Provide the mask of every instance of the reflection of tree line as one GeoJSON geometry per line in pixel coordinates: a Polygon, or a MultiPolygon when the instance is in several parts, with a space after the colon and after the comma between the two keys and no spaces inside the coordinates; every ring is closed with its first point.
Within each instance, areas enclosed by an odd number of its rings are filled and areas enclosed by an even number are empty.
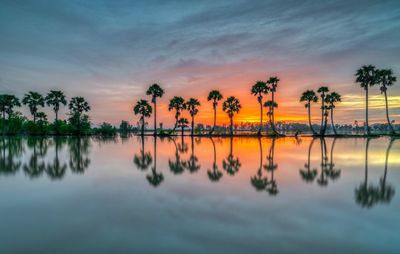
{"type": "Polygon", "coordinates": [[[25,174],[31,178],[31,179],[39,177],[45,174],[51,179],[61,179],[65,176],[68,166],[73,173],[82,173],[88,168],[90,163],[89,154],[89,149],[90,143],[89,138],[82,137],[76,138],[55,137],[51,139],[47,138],[31,137],[24,139],[13,137],[2,137],[0,144],[0,175],[4,175],[15,174],[22,168],[25,174]],[[65,145],[68,145],[69,153],[69,161],[64,160],[59,158],[59,153],[65,145]],[[46,162],[45,158],[48,156],[49,148],[54,148],[54,159],[50,162],[46,162]],[[27,148],[31,153],[27,163],[22,164],[22,157],[27,148]]]}
{"type": "MultiPolygon", "coordinates": [[[[316,182],[320,187],[326,187],[328,183],[339,179],[341,175],[341,169],[337,169],[334,160],[334,151],[337,138],[332,139],[329,152],[325,138],[317,138],[312,138],[308,148],[308,159],[303,168],[298,171],[303,182],[310,183],[316,182]],[[319,139],[321,156],[319,168],[312,167],[311,162],[311,156],[313,147],[317,139],[319,139]]],[[[394,194],[394,188],[386,182],[387,178],[388,161],[389,153],[393,143],[393,138],[390,142],[386,152],[385,170],[378,187],[368,185],[368,150],[370,138],[368,139],[366,148],[365,181],[356,190],[356,202],[364,207],[370,207],[375,204],[390,201],[394,194]]],[[[279,193],[275,172],[279,168],[274,159],[275,153],[276,138],[272,137],[267,156],[264,157],[261,138],[258,139],[260,159],[259,160],[259,166],[255,174],[250,180],[251,185],[259,192],[265,192],[273,196],[279,193]],[[264,159],[266,159],[266,163],[264,165],[264,159]]],[[[174,175],[178,175],[188,171],[193,174],[201,169],[198,158],[195,154],[195,143],[194,138],[191,138],[190,145],[191,146],[189,159],[181,158],[188,153],[189,148],[183,137],[179,138],[166,138],[170,142],[174,145],[174,156],[168,160],[169,169],[174,175]]],[[[242,165],[239,157],[235,156],[233,150],[233,138],[229,139],[230,145],[229,154],[222,161],[223,172],[218,167],[216,144],[214,138],[210,137],[213,153],[212,168],[207,170],[207,176],[211,182],[217,182],[223,177],[224,172],[228,175],[234,176],[239,170],[242,165]]],[[[157,145],[157,139],[164,140],[164,138],[153,138],[154,144],[154,162],[151,152],[145,152],[145,137],[141,137],[141,149],[139,153],[134,155],[134,163],[139,170],[146,171],[152,164],[151,172],[146,177],[149,183],[157,188],[164,180],[164,176],[162,172],[157,171],[156,157],[157,145]]]]}

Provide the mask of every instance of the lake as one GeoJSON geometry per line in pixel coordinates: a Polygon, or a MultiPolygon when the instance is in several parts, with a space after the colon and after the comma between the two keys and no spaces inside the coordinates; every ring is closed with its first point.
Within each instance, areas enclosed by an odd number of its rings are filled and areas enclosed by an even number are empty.
{"type": "Polygon", "coordinates": [[[314,139],[310,137],[273,139],[269,138],[159,138],[134,136],[110,138],[0,138],[0,253],[265,253],[400,253],[400,201],[398,190],[400,186],[400,141],[387,138],[338,138],[314,139]]]}

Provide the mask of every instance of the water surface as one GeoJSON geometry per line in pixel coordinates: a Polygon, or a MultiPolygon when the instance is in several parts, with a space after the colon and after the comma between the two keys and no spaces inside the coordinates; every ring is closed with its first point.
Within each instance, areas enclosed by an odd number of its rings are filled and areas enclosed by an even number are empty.
{"type": "Polygon", "coordinates": [[[342,139],[282,138],[278,139],[262,138],[158,138],[118,137],[113,139],[93,138],[0,138],[0,253],[225,253],[286,252],[309,253],[400,253],[399,235],[400,221],[399,215],[400,207],[398,191],[400,184],[400,141],[387,138],[367,139],[342,139]]]}

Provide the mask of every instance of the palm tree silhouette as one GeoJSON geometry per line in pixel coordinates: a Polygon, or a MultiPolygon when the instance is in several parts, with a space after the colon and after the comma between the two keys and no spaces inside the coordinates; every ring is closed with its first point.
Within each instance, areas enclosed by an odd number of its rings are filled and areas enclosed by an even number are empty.
{"type": "Polygon", "coordinates": [[[278,104],[277,103],[272,101],[273,100],[270,100],[264,103],[264,107],[268,108],[267,116],[269,117],[269,122],[272,130],[275,136],[276,135],[278,134],[274,126],[273,119],[273,114],[274,108],[277,108],[278,106],[278,104]]]}
{"type": "Polygon", "coordinates": [[[144,171],[148,169],[148,168],[151,164],[153,159],[150,152],[145,152],[144,141],[144,136],[142,136],[140,137],[141,143],[141,147],[140,154],[136,154],[134,155],[134,159],[133,161],[137,168],[138,169],[142,171],[144,171]]]}
{"type": "Polygon", "coordinates": [[[51,90],[47,95],[45,98],[46,104],[49,106],[53,106],[53,109],[55,113],[55,123],[57,123],[58,119],[58,113],[61,105],[67,105],[66,97],[62,91],[59,91],[51,90]]]}
{"type": "Polygon", "coordinates": [[[313,168],[312,170],[310,169],[311,165],[311,153],[313,145],[315,141],[315,137],[314,139],[313,137],[309,145],[308,154],[308,161],[304,166],[306,170],[304,170],[300,169],[299,172],[302,178],[306,183],[310,183],[314,181],[314,180],[317,175],[317,169],[313,168]]]}
{"type": "MultiPolygon", "coordinates": [[[[278,84],[278,83],[280,80],[279,78],[275,76],[276,77],[270,77],[268,81],[266,82],[269,86],[269,90],[271,91],[271,97],[272,103],[274,106],[275,102],[275,94],[278,84]]],[[[274,111],[274,107],[272,107],[271,116],[272,122],[271,127],[272,125],[272,129],[275,135],[279,134],[278,133],[276,130],[275,125],[274,111]]]]}
{"type": "Polygon", "coordinates": [[[36,116],[38,109],[39,106],[44,107],[44,99],[42,95],[36,92],[29,92],[29,93],[24,95],[22,102],[24,105],[28,105],[31,115],[32,113],[34,123],[36,123],[36,116]]]}
{"type": "Polygon", "coordinates": [[[233,156],[233,139],[234,138],[230,137],[230,152],[228,156],[222,161],[223,168],[228,174],[233,176],[234,175],[238,172],[241,166],[241,163],[238,157],[235,158],[234,154],[233,156]]]}
{"type": "Polygon", "coordinates": [[[268,93],[269,89],[266,83],[262,81],[258,81],[252,86],[251,90],[251,94],[255,96],[257,96],[257,100],[260,106],[260,124],[259,129],[257,133],[259,135],[261,135],[262,128],[263,122],[263,95],[265,95],[268,93]]]}
{"type": "Polygon", "coordinates": [[[262,139],[258,138],[259,147],[260,155],[259,163],[259,167],[256,174],[252,177],[251,177],[250,181],[252,185],[256,190],[257,191],[261,191],[265,190],[268,184],[268,180],[266,176],[265,178],[263,175],[263,153],[261,140],[262,139]]]}
{"type": "Polygon", "coordinates": [[[210,132],[209,135],[213,135],[211,134],[215,131],[216,123],[216,113],[218,102],[219,101],[223,98],[222,94],[217,90],[211,90],[209,94],[207,99],[209,100],[207,101],[213,101],[214,119],[213,123],[213,127],[210,132]]]}
{"type": "Polygon", "coordinates": [[[212,141],[213,149],[213,163],[212,170],[209,170],[207,171],[208,177],[212,182],[218,182],[223,175],[218,169],[218,166],[216,160],[216,148],[214,140],[210,136],[211,143],[212,141]]]}
{"type": "Polygon", "coordinates": [[[356,75],[355,73],[356,78],[355,82],[360,84],[361,88],[365,89],[366,99],[366,116],[365,114],[366,120],[366,125],[367,135],[370,135],[370,130],[368,118],[368,112],[369,108],[368,103],[368,94],[369,90],[368,88],[373,86],[377,83],[377,79],[376,70],[375,66],[370,65],[366,66],[365,65],[361,67],[361,68],[357,70],[356,75]]]}
{"type": "Polygon", "coordinates": [[[63,137],[55,137],[53,138],[55,150],[55,156],[52,164],[48,164],[46,170],[46,172],[50,179],[54,180],[61,179],[63,178],[67,169],[67,164],[65,163],[61,163],[59,157],[59,151],[65,143],[67,138],[63,137]]]}
{"type": "Polygon", "coordinates": [[[329,91],[329,88],[324,86],[322,86],[316,91],[321,94],[320,95],[322,103],[321,110],[321,122],[320,135],[324,135],[325,133],[325,127],[326,121],[323,121],[327,119],[327,109],[328,109],[325,105],[325,99],[326,95],[329,91]]]}
{"type": "Polygon", "coordinates": [[[1,110],[3,120],[5,120],[5,115],[7,114],[9,120],[13,112],[14,107],[20,107],[21,105],[21,104],[18,98],[15,96],[13,95],[4,94],[0,95],[0,112],[1,110]]]}
{"type": "Polygon", "coordinates": [[[69,119],[73,119],[75,123],[77,133],[80,135],[82,131],[82,123],[84,123],[85,116],[87,118],[89,117],[83,113],[91,110],[91,108],[88,102],[82,97],[72,97],[68,105],[68,107],[70,111],[71,118],[69,119]]]}
{"type": "Polygon", "coordinates": [[[140,115],[141,129],[141,134],[143,137],[144,133],[145,123],[145,119],[146,117],[150,117],[152,112],[152,108],[150,104],[148,104],[147,100],[139,100],[134,107],[134,109],[133,110],[135,115],[140,115]]]}
{"type": "Polygon", "coordinates": [[[181,128],[181,134],[182,138],[184,134],[184,130],[187,126],[188,127],[189,122],[188,121],[186,118],[180,118],[177,123],[177,127],[180,128],[181,128]]]}
{"type": "Polygon", "coordinates": [[[316,131],[313,128],[311,121],[311,102],[316,103],[318,102],[318,98],[313,90],[306,90],[302,95],[300,99],[300,102],[306,102],[305,106],[308,110],[308,115],[309,125],[313,135],[317,135],[316,131]]]}
{"type": "Polygon", "coordinates": [[[173,129],[172,132],[174,132],[178,126],[178,122],[180,118],[181,113],[185,108],[185,102],[183,98],[182,97],[174,96],[170,101],[168,109],[170,111],[175,110],[175,124],[173,129]]]}
{"type": "Polygon", "coordinates": [[[381,93],[383,93],[385,98],[386,116],[387,122],[390,128],[390,130],[391,134],[395,134],[395,132],[389,117],[388,104],[387,92],[388,86],[392,86],[397,80],[395,76],[393,76],[393,71],[390,69],[384,69],[382,70],[378,70],[376,71],[377,79],[377,83],[380,84],[380,89],[381,93]]]}
{"type": "Polygon", "coordinates": [[[146,175],[146,178],[149,183],[150,184],[154,187],[158,187],[164,179],[164,177],[162,173],[160,172],[159,174],[157,171],[157,138],[155,135],[154,140],[154,162],[153,166],[151,170],[151,174],[146,175]]]}
{"type": "Polygon", "coordinates": [[[158,96],[160,99],[164,94],[164,90],[157,84],[152,84],[148,89],[146,92],[147,95],[151,95],[152,96],[152,100],[151,101],[154,105],[154,135],[157,135],[157,124],[156,105],[157,100],[158,96]]]}
{"type": "Polygon", "coordinates": [[[185,108],[189,111],[191,118],[191,136],[193,136],[194,132],[194,118],[196,114],[197,116],[198,110],[199,112],[198,108],[201,104],[200,103],[197,99],[191,98],[186,102],[186,104],[185,108]]]}
{"type": "Polygon", "coordinates": [[[240,109],[241,109],[241,105],[238,99],[233,96],[229,96],[225,102],[224,100],[223,107],[223,111],[227,113],[230,119],[230,134],[232,137],[233,133],[233,117],[235,113],[239,113],[240,109]]]}
{"type": "Polygon", "coordinates": [[[194,150],[194,139],[192,135],[191,140],[191,154],[189,160],[188,159],[185,163],[184,161],[184,167],[189,170],[190,173],[194,173],[198,171],[201,167],[199,163],[198,165],[198,159],[195,155],[194,150]]]}
{"type": "MultiPolygon", "coordinates": [[[[341,102],[341,95],[335,92],[332,92],[326,96],[326,102],[328,103],[328,107],[330,110],[331,114],[331,122],[332,128],[334,132],[335,135],[337,135],[337,131],[334,123],[333,116],[333,112],[335,107],[335,103],[337,102],[341,102]]],[[[326,126],[325,127],[326,129],[326,126]]]]}
{"type": "Polygon", "coordinates": [[[91,162],[90,158],[89,157],[89,153],[90,141],[88,137],[83,137],[77,136],[79,137],[69,139],[68,141],[70,158],[69,163],[70,170],[74,173],[81,174],[88,168],[91,162]]]}

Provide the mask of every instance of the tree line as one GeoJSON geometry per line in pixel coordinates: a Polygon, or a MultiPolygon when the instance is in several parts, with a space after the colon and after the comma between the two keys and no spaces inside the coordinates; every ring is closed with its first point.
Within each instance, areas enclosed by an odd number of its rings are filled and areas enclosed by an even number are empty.
{"type": "Polygon", "coordinates": [[[53,134],[58,135],[75,134],[79,135],[86,134],[90,128],[90,122],[89,117],[86,113],[90,111],[91,108],[88,102],[82,97],[73,97],[68,102],[64,93],[61,91],[50,90],[45,97],[40,93],[31,91],[24,95],[21,101],[16,95],[4,94],[0,94],[0,110],[2,117],[0,124],[1,132],[4,134],[15,134],[24,133],[32,135],[38,135],[53,134]],[[55,118],[53,123],[49,123],[46,114],[40,110],[46,106],[51,107],[54,112],[55,118]],[[17,111],[15,109],[24,105],[29,108],[32,120],[30,120],[17,111]],[[68,105],[68,120],[59,120],[59,112],[60,108],[68,105]]]}
{"type": "MultiPolygon", "coordinates": [[[[170,135],[174,133],[178,127],[181,129],[181,135],[184,135],[184,129],[188,127],[189,120],[181,115],[185,109],[189,112],[191,127],[190,131],[193,137],[194,131],[195,117],[198,113],[201,105],[198,99],[192,98],[186,100],[179,96],[175,96],[169,101],[168,110],[174,112],[174,128],[167,132],[161,129],[158,133],[157,126],[157,117],[156,113],[157,105],[157,100],[163,96],[165,92],[161,86],[157,84],[152,84],[145,93],[151,97],[151,102],[153,106],[145,99],[140,99],[133,108],[134,114],[140,116],[139,123],[142,136],[145,132],[146,118],[150,118],[153,112],[154,120],[154,130],[153,135],[170,135]]],[[[330,92],[329,86],[320,86],[317,91],[309,90],[303,92],[300,98],[300,102],[305,102],[305,107],[307,108],[309,128],[314,136],[325,136],[327,132],[329,117],[333,135],[339,135],[334,123],[334,109],[342,100],[342,95],[334,91],[330,92]],[[313,127],[311,119],[311,105],[321,101],[321,110],[320,127],[318,131],[313,127]]],[[[385,96],[386,120],[392,135],[396,134],[395,130],[389,118],[387,89],[395,83],[396,79],[391,69],[378,69],[374,66],[370,65],[366,65],[357,70],[355,76],[355,83],[359,84],[365,91],[366,104],[365,126],[367,135],[371,134],[368,118],[369,116],[368,112],[369,108],[368,100],[369,96],[369,88],[379,84],[380,92],[385,96]]],[[[275,110],[278,106],[275,97],[280,79],[275,76],[265,81],[257,81],[251,88],[250,93],[256,97],[260,107],[260,122],[257,135],[262,136],[264,109],[267,111],[268,123],[272,132],[266,134],[272,136],[284,136],[277,129],[275,123],[275,110]],[[266,102],[265,97],[269,95],[271,96],[266,102]]],[[[230,122],[230,135],[233,136],[233,117],[241,110],[242,106],[238,98],[229,95],[222,103],[222,110],[228,115],[230,122]]],[[[216,114],[219,103],[224,97],[219,90],[211,90],[208,95],[207,100],[212,103],[213,111],[213,125],[208,134],[213,135],[216,128],[216,114]]]]}

